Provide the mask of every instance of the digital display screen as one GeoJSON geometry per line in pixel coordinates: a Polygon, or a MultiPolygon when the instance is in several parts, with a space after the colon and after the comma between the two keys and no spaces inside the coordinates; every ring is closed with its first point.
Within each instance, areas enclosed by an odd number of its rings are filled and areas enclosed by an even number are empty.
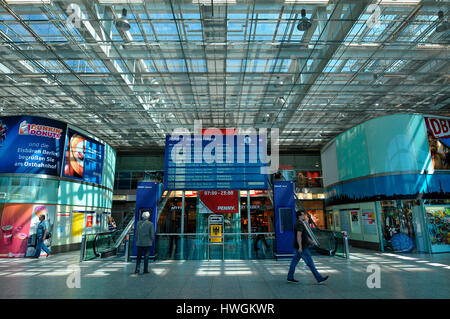
{"type": "Polygon", "coordinates": [[[279,217],[280,225],[279,223],[280,229],[280,233],[289,232],[295,231],[294,230],[294,228],[292,218],[292,209],[290,208],[280,208],[279,211],[279,217]]]}
{"type": "Polygon", "coordinates": [[[102,178],[104,151],[104,145],[89,138],[73,130],[69,129],[67,133],[67,137],[65,149],[64,169],[62,175],[63,176],[94,183],[101,184],[102,178]]]}
{"type": "Polygon", "coordinates": [[[262,173],[267,166],[265,151],[265,138],[261,136],[241,136],[237,135],[227,136],[166,136],[164,186],[166,190],[211,190],[238,189],[242,190],[259,189],[267,189],[267,174],[262,173]]]}

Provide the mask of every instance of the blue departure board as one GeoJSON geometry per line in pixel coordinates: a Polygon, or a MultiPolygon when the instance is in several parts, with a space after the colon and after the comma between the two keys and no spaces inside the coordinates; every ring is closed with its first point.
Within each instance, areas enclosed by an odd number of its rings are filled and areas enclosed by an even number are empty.
{"type": "Polygon", "coordinates": [[[168,190],[214,190],[231,189],[235,190],[268,189],[267,176],[264,170],[267,166],[266,141],[265,136],[251,135],[242,136],[236,135],[211,136],[207,135],[185,135],[183,136],[166,136],[165,161],[164,188],[168,190]]]}

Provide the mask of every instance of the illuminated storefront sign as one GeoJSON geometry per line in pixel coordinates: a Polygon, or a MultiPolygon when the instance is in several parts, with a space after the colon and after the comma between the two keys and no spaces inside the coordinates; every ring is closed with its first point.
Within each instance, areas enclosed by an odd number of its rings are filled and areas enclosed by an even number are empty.
{"type": "Polygon", "coordinates": [[[2,159],[0,165],[0,173],[42,174],[46,175],[59,176],[61,169],[63,146],[64,148],[64,140],[67,124],[50,119],[30,116],[13,116],[11,117],[0,117],[0,158],[2,159]]]}

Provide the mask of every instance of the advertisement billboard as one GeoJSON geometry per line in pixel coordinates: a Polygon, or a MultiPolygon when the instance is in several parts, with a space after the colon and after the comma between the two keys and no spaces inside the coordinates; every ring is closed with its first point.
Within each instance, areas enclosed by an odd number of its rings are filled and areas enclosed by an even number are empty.
{"type": "Polygon", "coordinates": [[[239,213],[239,192],[234,190],[229,190],[225,191],[199,191],[199,213],[217,214],[228,213],[239,213]]]}
{"type": "Polygon", "coordinates": [[[104,145],[89,138],[71,129],[68,129],[65,148],[64,169],[62,173],[62,176],[99,184],[101,185],[102,177],[104,150],[104,145]]]}
{"type": "MultiPolygon", "coordinates": [[[[17,257],[34,256],[37,242],[36,236],[37,226],[39,223],[39,216],[44,213],[49,226],[49,232],[52,233],[55,216],[55,205],[30,204],[6,204],[2,212],[0,210],[0,229],[1,233],[0,252],[0,257],[17,257]]],[[[49,248],[51,239],[44,241],[49,248]]]]}
{"type": "Polygon", "coordinates": [[[433,253],[438,252],[450,252],[450,234],[449,230],[450,220],[450,206],[425,206],[426,218],[428,226],[429,236],[431,243],[431,249],[433,253]]]}
{"type": "Polygon", "coordinates": [[[426,124],[431,157],[434,169],[450,169],[450,119],[446,118],[436,118],[424,117],[424,119],[426,124]]]}
{"type": "Polygon", "coordinates": [[[30,116],[14,116],[10,117],[0,117],[0,157],[2,160],[0,166],[0,173],[44,174],[47,175],[59,176],[61,169],[62,155],[64,144],[64,140],[66,129],[66,124],[61,122],[50,119],[30,116]]]}

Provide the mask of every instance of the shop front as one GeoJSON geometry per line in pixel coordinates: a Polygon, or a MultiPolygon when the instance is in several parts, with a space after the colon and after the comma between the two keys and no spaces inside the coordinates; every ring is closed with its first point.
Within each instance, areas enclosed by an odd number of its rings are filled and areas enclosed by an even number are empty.
{"type": "Polygon", "coordinates": [[[225,191],[175,191],[169,199],[166,205],[160,214],[157,224],[157,259],[243,259],[274,258],[274,244],[273,207],[266,191],[238,191],[229,190],[225,191]],[[223,247],[219,245],[210,245],[210,232],[208,220],[212,215],[219,215],[223,217],[223,247]]]}
{"type": "Polygon", "coordinates": [[[327,217],[332,229],[347,232],[351,243],[357,246],[401,252],[419,251],[432,253],[449,252],[450,204],[450,171],[446,169],[449,145],[449,132],[443,133],[449,122],[449,118],[436,118],[418,115],[402,114],[382,117],[365,122],[340,135],[322,149],[322,163],[324,163],[324,177],[327,217]]]}

